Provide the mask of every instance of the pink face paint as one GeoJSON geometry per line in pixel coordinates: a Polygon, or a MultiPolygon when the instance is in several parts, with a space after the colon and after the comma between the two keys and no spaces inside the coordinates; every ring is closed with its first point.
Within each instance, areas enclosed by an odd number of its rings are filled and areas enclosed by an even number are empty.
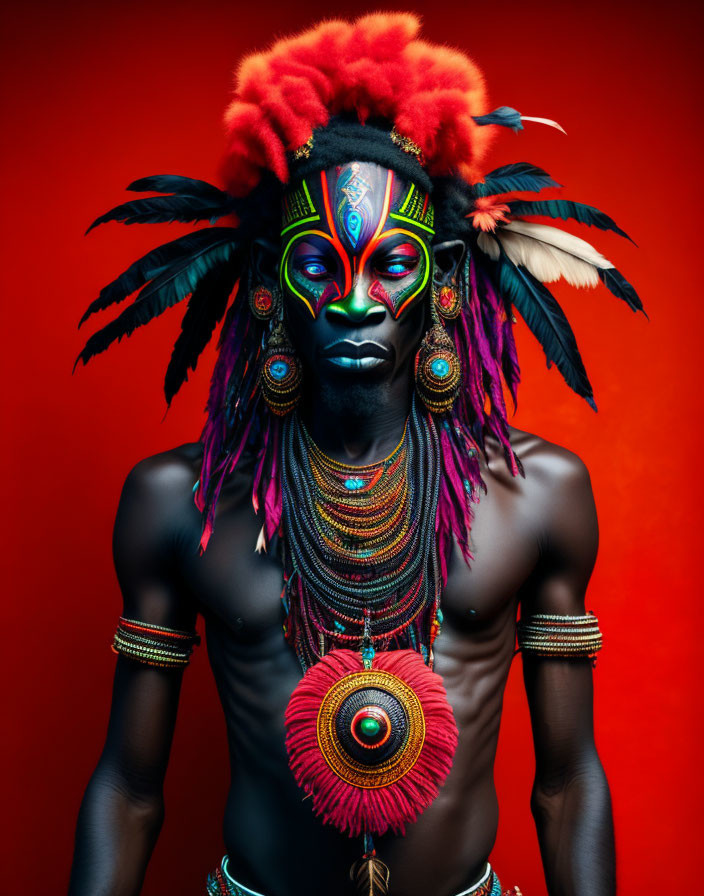
{"type": "Polygon", "coordinates": [[[317,302],[314,310],[317,318],[321,308],[326,304],[343,297],[337,282],[333,281],[324,289],[317,302]]]}
{"type": "Polygon", "coordinates": [[[395,311],[393,303],[388,293],[382,284],[378,280],[374,280],[371,284],[368,291],[368,295],[371,299],[384,304],[388,308],[392,315],[394,315],[395,311]]]}

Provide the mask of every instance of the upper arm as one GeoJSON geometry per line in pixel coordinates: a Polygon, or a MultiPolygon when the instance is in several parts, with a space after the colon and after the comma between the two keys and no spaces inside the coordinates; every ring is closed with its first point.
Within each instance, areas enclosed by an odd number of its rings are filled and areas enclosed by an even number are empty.
{"type": "Polygon", "coordinates": [[[123,616],[183,630],[192,629],[196,618],[196,609],[183,587],[180,572],[178,532],[185,512],[184,495],[189,486],[183,466],[159,456],[141,461],[130,472],[124,484],[118,507],[113,533],[113,560],[123,599],[123,616]]]}
{"type": "MultiPolygon", "coordinates": [[[[521,614],[523,618],[533,614],[584,615],[586,589],[595,562],[598,544],[598,531],[596,513],[589,475],[583,463],[569,452],[559,451],[545,461],[543,492],[545,497],[539,530],[540,554],[537,566],[521,594],[521,614]]],[[[536,757],[536,783],[546,789],[558,789],[583,766],[594,761],[592,666],[587,658],[536,657],[523,655],[524,679],[530,708],[536,757]]]]}
{"type": "MultiPolygon", "coordinates": [[[[123,598],[123,617],[187,631],[195,628],[196,610],[180,583],[176,532],[183,493],[183,471],[159,458],[150,458],[139,463],[128,475],[121,494],[113,533],[113,552],[115,567],[123,598]]],[[[108,733],[99,768],[117,786],[126,790],[130,797],[148,800],[160,798],[176,717],[182,670],[148,666],[120,655],[117,660],[108,733]]]]}
{"type": "Polygon", "coordinates": [[[533,574],[521,596],[521,610],[524,615],[543,613],[570,615],[584,614],[586,589],[595,563],[598,546],[598,528],[595,504],[588,469],[577,456],[564,450],[555,450],[544,460],[542,497],[536,521],[538,529],[539,561],[533,574]]]}

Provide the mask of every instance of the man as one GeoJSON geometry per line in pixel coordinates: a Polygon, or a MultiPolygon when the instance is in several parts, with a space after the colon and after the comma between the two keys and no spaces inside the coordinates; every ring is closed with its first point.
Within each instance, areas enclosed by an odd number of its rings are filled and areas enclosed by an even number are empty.
{"type": "Polygon", "coordinates": [[[495,839],[498,810],[492,775],[504,688],[515,646],[517,613],[536,755],[533,805],[549,893],[613,894],[614,852],[609,790],[593,741],[591,662],[602,641],[595,617],[585,614],[585,592],[597,551],[597,525],[588,472],[574,454],[507,425],[504,388],[515,397],[519,371],[512,334],[513,309],[520,313],[572,387],[591,402],[592,394],[569,324],[542,282],[564,276],[576,286],[603,282],[634,309],[642,307],[632,287],[588,243],[523,216],[567,217],[623,233],[598,210],[562,200],[528,202],[504,194],[556,185],[543,171],[522,163],[477,176],[488,127],[522,127],[519,113],[505,107],[487,115],[480,73],[466,56],[417,41],[418,21],[395,13],[324,24],[244,62],[228,118],[227,192],[182,177],[145,178],[131,188],[169,194],[127,203],[97,221],[236,220],[236,227],[208,227],[152,251],[102,292],[87,315],[144,288],[123,314],[93,336],[80,356],[84,361],[184,297],[191,296],[165,382],[169,402],[223,315],[224,322],[202,440],[141,461],[127,477],[115,524],[114,557],[125,606],[114,642],[118,658],[107,744],[86,792],[79,817],[71,895],[138,893],[163,817],[162,792],[183,670],[195,642],[195,616],[204,615],[209,655],[227,720],[233,780],[225,817],[226,858],[208,880],[208,893],[280,895],[355,893],[407,896],[502,893],[488,860],[495,839]]]}

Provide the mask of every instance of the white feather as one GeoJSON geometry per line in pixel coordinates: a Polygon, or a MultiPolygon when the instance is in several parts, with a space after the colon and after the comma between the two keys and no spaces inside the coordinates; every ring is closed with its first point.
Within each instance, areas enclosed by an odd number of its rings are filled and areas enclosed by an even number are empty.
{"type": "Polygon", "coordinates": [[[259,554],[267,552],[266,544],[265,531],[264,526],[262,526],[256,543],[255,550],[259,554]]]}
{"type": "MultiPolygon", "coordinates": [[[[562,278],[575,287],[595,287],[599,282],[598,269],[613,269],[613,264],[587,242],[571,234],[551,226],[520,220],[512,220],[497,229],[494,235],[500,242],[507,256],[514,264],[523,266],[540,281],[544,283],[554,282],[562,278]]],[[[479,247],[495,261],[499,256],[499,247],[490,234],[480,233],[478,239],[479,247]]]]}
{"type": "Polygon", "coordinates": [[[555,121],[550,119],[539,117],[535,117],[520,115],[521,121],[530,121],[547,125],[557,129],[566,135],[567,133],[561,125],[555,121]]]}

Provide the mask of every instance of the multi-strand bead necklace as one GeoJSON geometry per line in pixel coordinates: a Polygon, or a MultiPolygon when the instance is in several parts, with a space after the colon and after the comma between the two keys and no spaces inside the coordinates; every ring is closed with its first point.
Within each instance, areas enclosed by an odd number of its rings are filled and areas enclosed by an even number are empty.
{"type": "Polygon", "coordinates": [[[285,421],[281,455],[282,465],[283,520],[286,550],[284,602],[287,614],[286,633],[305,670],[333,648],[361,649],[367,659],[377,650],[411,647],[430,662],[432,643],[439,627],[440,576],[435,535],[435,525],[440,477],[440,441],[431,418],[420,412],[414,403],[398,448],[381,462],[363,466],[344,466],[324,454],[314,443],[296,412],[285,421]]]}

